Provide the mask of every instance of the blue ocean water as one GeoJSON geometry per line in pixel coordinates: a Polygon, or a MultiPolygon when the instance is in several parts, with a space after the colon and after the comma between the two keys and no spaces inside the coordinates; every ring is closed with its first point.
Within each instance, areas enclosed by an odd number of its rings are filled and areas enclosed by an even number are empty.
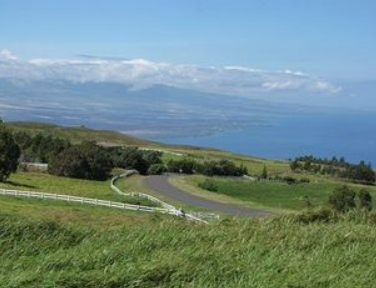
{"type": "Polygon", "coordinates": [[[194,137],[159,139],[163,142],[173,144],[185,144],[197,146],[212,147],[239,153],[274,159],[287,159],[302,155],[312,154],[319,157],[343,156],[349,161],[354,163],[363,160],[370,162],[376,165],[376,113],[353,113],[331,113],[303,114],[280,117],[271,121],[265,125],[251,126],[244,129],[225,131],[206,136],[194,137]]]}

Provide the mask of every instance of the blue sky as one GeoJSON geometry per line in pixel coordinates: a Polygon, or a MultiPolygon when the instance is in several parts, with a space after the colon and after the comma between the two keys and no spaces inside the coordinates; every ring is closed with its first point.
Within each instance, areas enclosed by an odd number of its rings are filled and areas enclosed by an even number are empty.
{"type": "Polygon", "coordinates": [[[141,58],[158,61],[204,65],[238,65],[270,70],[290,69],[302,71],[332,79],[376,79],[376,0],[277,0],[273,1],[263,0],[133,0],[66,0],[62,1],[40,0],[29,1],[13,0],[0,0],[0,48],[6,48],[23,58],[67,58],[82,54],[131,58],[141,58]]]}

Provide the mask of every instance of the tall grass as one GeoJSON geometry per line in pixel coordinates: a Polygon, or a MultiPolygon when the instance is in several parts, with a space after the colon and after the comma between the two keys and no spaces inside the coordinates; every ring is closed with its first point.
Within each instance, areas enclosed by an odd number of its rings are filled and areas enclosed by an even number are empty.
{"type": "Polygon", "coordinates": [[[198,225],[179,220],[154,218],[138,225],[125,225],[116,229],[98,230],[82,225],[73,226],[47,221],[32,221],[16,216],[1,215],[0,220],[0,279],[1,287],[139,287],[216,287],[351,287],[373,287],[376,280],[376,226],[369,221],[369,217],[360,217],[354,222],[353,214],[327,222],[302,223],[295,217],[284,217],[276,219],[250,220],[227,219],[210,225],[198,225]]]}

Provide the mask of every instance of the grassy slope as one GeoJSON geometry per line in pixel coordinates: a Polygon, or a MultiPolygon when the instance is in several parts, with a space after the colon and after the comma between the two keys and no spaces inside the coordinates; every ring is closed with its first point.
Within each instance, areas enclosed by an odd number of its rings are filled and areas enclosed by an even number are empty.
{"type": "Polygon", "coordinates": [[[7,182],[0,183],[0,188],[16,190],[27,190],[51,193],[55,193],[69,195],[100,199],[116,201],[142,205],[155,206],[155,204],[147,199],[135,197],[127,197],[115,194],[110,188],[110,180],[104,181],[96,181],[54,176],[46,173],[34,172],[19,172],[15,174],[12,174],[7,182]]]}
{"type": "Polygon", "coordinates": [[[146,213],[142,213],[125,210],[120,210],[103,207],[98,207],[87,205],[78,204],[59,201],[35,199],[19,198],[7,196],[0,196],[0,214],[4,214],[10,217],[20,217],[35,221],[50,221],[52,220],[64,225],[83,226],[83,225],[102,230],[105,229],[112,229],[125,224],[131,224],[148,221],[156,216],[146,213]]]}
{"type": "MultiPolygon", "coordinates": [[[[20,122],[6,123],[10,128],[35,133],[44,133],[63,138],[69,138],[76,142],[84,140],[92,140],[109,145],[135,145],[145,148],[165,150],[163,157],[165,161],[182,157],[167,152],[176,152],[201,160],[221,159],[225,158],[235,161],[238,165],[242,164],[246,166],[251,174],[259,175],[266,164],[270,175],[281,174],[289,175],[299,178],[305,177],[310,178],[311,183],[307,185],[297,185],[289,186],[285,184],[271,183],[257,183],[226,181],[219,181],[220,193],[211,193],[198,188],[197,184],[200,177],[194,177],[188,180],[178,180],[174,182],[192,193],[223,202],[229,202],[276,209],[298,209],[304,206],[303,197],[308,196],[315,205],[325,204],[328,196],[336,185],[341,185],[345,182],[326,177],[308,174],[300,174],[296,175],[291,172],[286,161],[261,159],[218,150],[186,146],[175,146],[133,138],[117,132],[93,130],[87,128],[73,127],[63,127],[51,124],[20,122]]],[[[15,182],[36,187],[40,190],[73,194],[97,198],[111,199],[115,197],[109,189],[107,182],[102,182],[75,180],[63,178],[53,178],[53,176],[28,174],[28,176],[21,174],[12,176],[15,182]]],[[[152,191],[148,191],[147,187],[142,184],[142,177],[137,177],[118,182],[124,191],[144,191],[160,197],[152,191]]],[[[375,187],[370,190],[376,191],[375,187]]],[[[194,207],[183,207],[192,209],[194,207]]],[[[172,203],[179,206],[179,203],[172,203]]]]}
{"type": "MultiPolygon", "coordinates": [[[[124,225],[112,226],[104,220],[102,229],[87,225],[87,219],[79,212],[70,210],[76,220],[75,225],[23,218],[14,214],[10,216],[0,215],[0,280],[2,288],[19,287],[120,287],[192,287],[196,288],[245,287],[303,287],[307,288],[328,287],[334,288],[351,287],[372,287],[376,280],[376,259],[372,253],[376,248],[376,227],[366,223],[343,222],[328,224],[299,224],[287,219],[249,220],[229,220],[208,225],[199,225],[177,220],[160,220],[156,221],[151,218],[144,220],[124,218],[124,225]]],[[[114,215],[101,216],[111,220],[114,215]]]]}
{"type": "MultiPolygon", "coordinates": [[[[328,178],[316,182],[315,179],[308,184],[303,184],[289,185],[284,183],[266,182],[254,182],[246,180],[238,180],[218,178],[210,178],[213,181],[218,185],[219,192],[210,192],[199,188],[198,184],[209,178],[201,176],[189,176],[174,181],[174,184],[191,191],[197,190],[196,194],[201,194],[207,198],[216,199],[220,201],[223,196],[227,196],[226,201],[233,199],[244,201],[250,206],[272,208],[291,210],[299,210],[306,207],[306,203],[305,198],[308,197],[314,206],[323,206],[327,205],[329,196],[333,191],[337,187],[345,183],[328,178]]],[[[366,186],[371,193],[374,199],[376,198],[376,186],[366,186]]],[[[364,186],[358,185],[348,184],[356,190],[364,186]]]]}

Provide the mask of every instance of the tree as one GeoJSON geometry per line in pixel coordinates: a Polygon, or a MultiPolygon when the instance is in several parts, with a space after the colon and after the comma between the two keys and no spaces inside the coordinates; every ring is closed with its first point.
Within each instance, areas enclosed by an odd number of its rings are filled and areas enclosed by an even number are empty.
{"type": "Polygon", "coordinates": [[[148,170],[148,174],[151,175],[160,175],[167,171],[167,169],[164,164],[154,164],[150,166],[148,170]]]}
{"type": "Polygon", "coordinates": [[[359,206],[359,207],[370,211],[371,209],[372,211],[372,198],[368,190],[364,189],[362,189],[358,192],[359,206]]]}
{"type": "Polygon", "coordinates": [[[52,157],[49,164],[49,173],[55,175],[76,178],[95,180],[105,180],[109,177],[113,164],[105,148],[99,146],[92,142],[86,142],[82,144],[72,146],[64,150],[59,154],[52,157]]]}
{"type": "Polygon", "coordinates": [[[293,171],[295,171],[300,168],[300,165],[298,160],[294,160],[290,162],[290,169],[293,171]]]}
{"type": "Polygon", "coordinates": [[[6,180],[12,172],[16,172],[18,165],[18,160],[20,156],[20,148],[16,143],[11,132],[6,128],[1,119],[0,120],[0,180],[1,182],[6,180]]]}
{"type": "Polygon", "coordinates": [[[159,151],[147,150],[148,151],[143,151],[143,157],[148,164],[149,165],[160,164],[164,163],[163,162],[161,158],[163,154],[163,153],[159,151]]]}
{"type": "Polygon", "coordinates": [[[266,168],[265,164],[262,172],[260,176],[261,179],[268,179],[268,175],[267,166],[266,168]]]}
{"type": "Polygon", "coordinates": [[[137,148],[132,147],[124,148],[118,148],[113,149],[110,152],[113,162],[114,166],[117,167],[127,169],[134,169],[138,171],[141,175],[146,175],[150,166],[148,162],[144,159],[144,155],[142,151],[137,148]]]}
{"type": "Polygon", "coordinates": [[[355,197],[356,195],[354,191],[350,189],[347,185],[345,185],[335,189],[332,195],[330,195],[329,200],[329,204],[336,210],[340,212],[345,212],[350,210],[356,207],[355,201],[355,197]]]}

